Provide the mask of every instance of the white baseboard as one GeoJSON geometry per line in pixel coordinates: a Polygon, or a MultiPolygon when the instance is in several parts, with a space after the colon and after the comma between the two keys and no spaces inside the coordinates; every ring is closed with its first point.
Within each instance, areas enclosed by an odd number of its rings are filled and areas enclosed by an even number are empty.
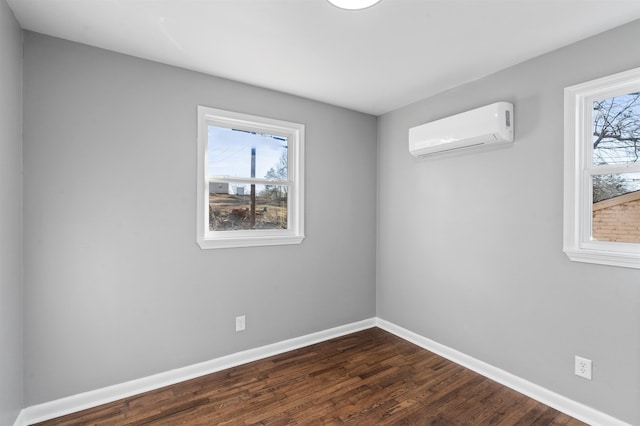
{"type": "Polygon", "coordinates": [[[26,414],[25,413],[25,409],[21,410],[16,419],[14,423],[14,426],[19,426],[28,425],[28,424],[25,418],[26,414]]]}
{"type": "Polygon", "coordinates": [[[380,318],[376,318],[376,326],[412,343],[439,355],[512,389],[579,420],[594,426],[632,426],[607,414],[565,397],[505,371],[408,330],[380,318]]]}
{"type": "Polygon", "coordinates": [[[481,361],[380,318],[373,318],[261,347],[244,351],[204,362],[111,386],[28,407],[22,410],[16,420],[13,426],[24,426],[58,417],[187,380],[317,343],[376,326],[393,334],[452,361],[573,417],[594,426],[631,426],[621,420],[570,399],[481,361]]]}
{"type": "Polygon", "coordinates": [[[337,327],[253,349],[240,352],[208,361],[107,387],[28,407],[22,410],[13,426],[25,426],[104,404],[208,374],[279,354],[362,330],[374,327],[376,323],[375,318],[365,320],[337,327]]]}

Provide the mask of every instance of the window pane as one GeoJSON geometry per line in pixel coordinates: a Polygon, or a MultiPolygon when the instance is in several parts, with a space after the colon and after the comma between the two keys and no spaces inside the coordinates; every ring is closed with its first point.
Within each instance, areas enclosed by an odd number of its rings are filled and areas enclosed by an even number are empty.
{"type": "Polygon", "coordinates": [[[271,135],[238,130],[208,125],[208,175],[222,176],[268,178],[282,180],[287,180],[288,144],[287,138],[271,135]]]}
{"type": "Polygon", "coordinates": [[[606,241],[640,243],[640,173],[627,173],[625,174],[614,174],[596,175],[592,177],[593,194],[592,223],[592,236],[593,240],[606,241]]]}
{"type": "Polygon", "coordinates": [[[609,165],[635,163],[639,162],[640,152],[640,91],[601,100],[593,102],[593,165],[609,165]]]}
{"type": "Polygon", "coordinates": [[[209,186],[209,231],[223,231],[261,229],[287,229],[288,225],[287,219],[288,207],[287,186],[239,184],[231,184],[215,182],[211,182],[209,186]]]}

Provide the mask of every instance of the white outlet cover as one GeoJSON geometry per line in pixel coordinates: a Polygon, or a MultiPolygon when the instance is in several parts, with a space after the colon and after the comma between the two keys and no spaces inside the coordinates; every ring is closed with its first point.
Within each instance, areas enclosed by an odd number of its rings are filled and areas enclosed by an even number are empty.
{"type": "Polygon", "coordinates": [[[574,370],[575,375],[582,377],[591,381],[592,377],[592,361],[588,359],[577,356],[575,358],[575,372],[574,370]]]}
{"type": "Polygon", "coordinates": [[[236,331],[241,331],[245,330],[245,325],[246,327],[245,320],[245,316],[243,315],[241,316],[236,317],[236,331]]]}

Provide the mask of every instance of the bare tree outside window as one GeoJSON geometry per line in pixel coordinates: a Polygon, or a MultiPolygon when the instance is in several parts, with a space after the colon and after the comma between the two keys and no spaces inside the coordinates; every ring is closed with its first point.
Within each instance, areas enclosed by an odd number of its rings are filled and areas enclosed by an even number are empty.
{"type": "Polygon", "coordinates": [[[593,240],[635,243],[640,242],[640,173],[627,172],[629,166],[640,163],[640,92],[634,92],[623,95],[599,100],[593,103],[593,151],[592,159],[594,170],[592,177],[592,236],[593,240]]]}
{"type": "MultiPolygon", "coordinates": [[[[640,163],[640,92],[634,92],[625,95],[608,98],[593,102],[593,166],[621,165],[633,163],[640,163]]],[[[623,173],[613,174],[608,173],[593,175],[593,202],[597,202],[640,190],[640,182],[635,174],[627,174],[623,173]]]]}
{"type": "MultiPolygon", "coordinates": [[[[265,176],[266,179],[278,181],[286,181],[288,178],[288,152],[284,151],[281,155],[278,161],[278,164],[268,170],[265,176]]],[[[271,197],[282,197],[286,198],[287,192],[287,186],[266,185],[264,195],[271,197]]]]}
{"type": "Polygon", "coordinates": [[[595,101],[593,105],[593,159],[594,165],[599,165],[633,163],[639,162],[640,154],[640,91],[620,96],[595,101]]]}

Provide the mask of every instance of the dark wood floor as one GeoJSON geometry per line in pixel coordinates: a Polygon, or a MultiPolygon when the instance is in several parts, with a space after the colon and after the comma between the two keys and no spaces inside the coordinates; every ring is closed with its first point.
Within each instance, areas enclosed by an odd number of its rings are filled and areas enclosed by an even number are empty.
{"type": "Polygon", "coordinates": [[[564,425],[573,426],[585,424],[380,329],[374,328],[212,374],[39,424],[44,425],[288,425],[324,425],[341,424],[364,425],[564,425]]]}

